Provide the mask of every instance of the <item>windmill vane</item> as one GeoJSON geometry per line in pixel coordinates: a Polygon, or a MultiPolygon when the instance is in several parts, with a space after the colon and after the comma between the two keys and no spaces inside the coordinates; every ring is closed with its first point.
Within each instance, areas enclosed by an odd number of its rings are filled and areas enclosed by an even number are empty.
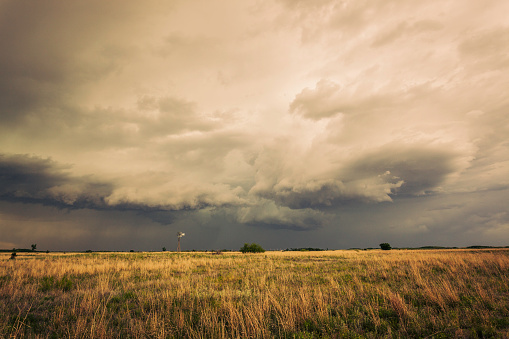
{"type": "Polygon", "coordinates": [[[177,235],[178,239],[177,252],[180,252],[180,241],[181,237],[185,236],[185,233],[183,232],[178,232],[177,235]]]}

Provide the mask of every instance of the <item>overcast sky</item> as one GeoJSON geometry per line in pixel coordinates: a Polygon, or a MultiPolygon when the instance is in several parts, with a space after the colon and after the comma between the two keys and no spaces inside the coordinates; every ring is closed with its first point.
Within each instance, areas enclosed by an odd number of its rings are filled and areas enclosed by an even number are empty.
{"type": "Polygon", "coordinates": [[[375,247],[385,241],[394,247],[427,246],[509,245],[509,11],[508,0],[469,1],[455,0],[419,1],[397,0],[371,1],[273,1],[269,0],[137,1],[0,0],[0,248],[28,248],[35,242],[39,250],[144,250],[177,249],[176,232],[183,231],[182,249],[238,249],[246,242],[257,242],[265,248],[312,247],[332,248],[375,247]]]}

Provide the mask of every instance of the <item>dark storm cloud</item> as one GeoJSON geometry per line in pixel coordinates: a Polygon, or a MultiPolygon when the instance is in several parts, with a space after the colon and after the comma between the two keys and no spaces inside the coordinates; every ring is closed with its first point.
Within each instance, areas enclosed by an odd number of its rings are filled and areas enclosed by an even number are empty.
{"type": "Polygon", "coordinates": [[[459,167],[456,161],[459,155],[449,150],[436,149],[423,146],[409,147],[399,147],[391,145],[376,150],[364,155],[360,158],[349,163],[335,173],[330,173],[331,177],[327,179],[310,179],[302,181],[281,177],[284,173],[279,173],[279,179],[268,190],[259,190],[255,193],[262,197],[274,200],[277,204],[299,209],[306,208],[323,208],[355,202],[371,202],[390,201],[392,197],[396,196],[429,194],[439,188],[440,184],[450,175],[457,172],[459,167]]]}
{"type": "MultiPolygon", "coordinates": [[[[70,173],[71,166],[63,166],[49,159],[26,155],[12,155],[0,154],[0,200],[12,203],[34,204],[74,210],[79,209],[88,209],[100,211],[132,211],[143,217],[162,225],[168,225],[189,212],[225,203],[218,200],[214,191],[207,194],[206,190],[190,200],[180,197],[179,203],[175,204],[154,203],[149,199],[141,200],[119,199],[113,202],[111,197],[117,188],[117,184],[96,180],[90,176],[77,177],[70,173]]],[[[176,192],[166,192],[170,195],[176,192]]]]}
{"type": "Polygon", "coordinates": [[[306,230],[312,230],[322,227],[327,220],[327,216],[322,212],[309,209],[293,209],[283,206],[279,206],[270,200],[263,199],[255,205],[237,209],[237,221],[241,223],[256,226],[261,226],[265,228],[275,229],[306,230]]]}
{"type": "Polygon", "coordinates": [[[441,192],[446,181],[464,170],[472,158],[468,154],[447,144],[429,144],[425,142],[393,142],[377,147],[371,147],[354,155],[341,152],[333,153],[337,149],[341,150],[342,144],[315,143],[308,151],[299,153],[281,142],[265,149],[258,157],[254,165],[257,170],[256,182],[250,191],[252,195],[271,200],[280,206],[284,206],[294,209],[328,209],[347,204],[358,203],[375,203],[391,201],[396,196],[414,196],[441,192]],[[323,151],[329,155],[327,162],[319,163],[323,151]]]}
{"type": "Polygon", "coordinates": [[[80,208],[105,208],[104,198],[112,193],[112,184],[96,181],[89,177],[73,177],[68,172],[68,167],[62,166],[49,159],[45,159],[26,155],[10,155],[0,154],[0,199],[15,202],[39,203],[47,205],[53,205],[61,207],[80,208]]]}
{"type": "Polygon", "coordinates": [[[416,145],[412,147],[411,145],[397,145],[393,144],[384,146],[364,155],[359,159],[351,163],[343,173],[346,181],[377,176],[384,177],[384,181],[395,182],[402,181],[402,186],[392,189],[391,193],[399,195],[420,195],[433,192],[443,183],[448,175],[458,172],[462,166],[458,164],[458,160],[462,155],[450,149],[423,145],[416,145]]]}
{"type": "Polygon", "coordinates": [[[293,240],[305,247],[311,240],[323,246],[375,246],[388,234],[402,244],[441,239],[477,239],[480,233],[495,242],[508,232],[506,207],[509,172],[508,123],[508,53],[507,0],[492,0],[487,4],[451,0],[422,2],[395,0],[374,3],[365,0],[271,1],[146,1],[116,0],[64,1],[0,0],[0,171],[0,233],[5,244],[18,244],[26,233],[57,239],[73,238],[73,248],[83,248],[79,240],[91,245],[100,233],[103,248],[137,243],[142,233],[148,248],[151,240],[160,245],[160,232],[195,231],[194,244],[206,245],[211,238],[237,247],[236,241],[269,240],[277,246],[295,247],[293,240]]]}
{"type": "Polygon", "coordinates": [[[279,204],[293,208],[303,209],[304,208],[320,208],[327,207],[343,203],[358,198],[353,194],[349,194],[345,185],[340,179],[330,179],[328,180],[310,180],[303,184],[291,185],[276,185],[274,192],[267,194],[279,204]]]}
{"type": "MultiPolygon", "coordinates": [[[[123,211],[141,211],[146,214],[155,213],[151,218],[156,221],[160,221],[162,212],[165,219],[170,220],[164,212],[201,209],[212,206],[226,206],[240,204],[233,201],[240,199],[234,189],[231,193],[228,186],[220,186],[208,185],[199,189],[195,187],[188,187],[184,184],[175,186],[175,181],[159,190],[155,187],[148,186],[145,192],[140,190],[139,195],[129,196],[129,183],[116,179],[115,183],[97,180],[90,176],[74,176],[69,172],[70,167],[60,165],[50,159],[45,159],[33,156],[23,155],[10,155],[0,154],[0,199],[13,202],[36,203],[66,208],[85,208],[102,210],[107,209],[123,211]]],[[[135,181],[138,185],[143,182],[148,183],[154,178],[147,173],[140,183],[133,178],[123,179],[135,181]]],[[[160,187],[161,180],[156,181],[160,187]]]]}

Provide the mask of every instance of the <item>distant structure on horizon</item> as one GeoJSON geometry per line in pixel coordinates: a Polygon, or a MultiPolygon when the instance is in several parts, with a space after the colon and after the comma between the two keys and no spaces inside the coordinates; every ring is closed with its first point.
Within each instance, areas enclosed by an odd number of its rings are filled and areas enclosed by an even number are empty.
{"type": "Polygon", "coordinates": [[[185,233],[181,232],[179,232],[177,233],[178,241],[177,252],[180,252],[181,251],[180,244],[180,240],[184,235],[185,237],[185,233]]]}

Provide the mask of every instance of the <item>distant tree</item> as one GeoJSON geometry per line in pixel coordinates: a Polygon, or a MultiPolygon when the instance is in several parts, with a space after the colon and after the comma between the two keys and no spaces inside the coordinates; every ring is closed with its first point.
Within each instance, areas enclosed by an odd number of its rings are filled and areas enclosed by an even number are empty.
{"type": "Polygon", "coordinates": [[[16,252],[12,252],[10,259],[14,259],[12,260],[16,259],[17,253],[16,252]]]}
{"type": "Polygon", "coordinates": [[[32,251],[35,251],[36,250],[37,244],[33,244],[31,245],[32,251]]]}
{"type": "Polygon", "coordinates": [[[259,245],[255,243],[250,244],[246,243],[245,243],[243,247],[240,250],[240,252],[245,253],[262,253],[266,251],[259,245]]]}
{"type": "Polygon", "coordinates": [[[389,243],[381,243],[380,246],[381,249],[384,250],[391,250],[392,247],[391,246],[389,243]]]}
{"type": "Polygon", "coordinates": [[[166,247],[164,247],[163,246],[162,251],[166,251],[166,247]]]}

